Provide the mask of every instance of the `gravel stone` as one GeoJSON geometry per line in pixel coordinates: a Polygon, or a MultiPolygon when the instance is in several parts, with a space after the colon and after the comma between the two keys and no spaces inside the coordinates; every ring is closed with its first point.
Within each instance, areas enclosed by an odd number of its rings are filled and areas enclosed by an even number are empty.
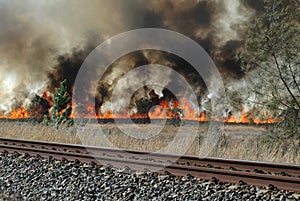
{"type": "Polygon", "coordinates": [[[271,186],[265,188],[261,188],[247,185],[243,183],[235,184],[222,183],[215,179],[211,181],[200,180],[190,175],[179,177],[174,176],[167,173],[164,175],[148,172],[136,172],[130,171],[126,168],[119,170],[115,170],[110,167],[100,167],[93,164],[80,163],[79,161],[73,162],[65,160],[56,160],[51,157],[47,158],[29,156],[16,153],[12,154],[5,152],[0,152],[0,200],[129,200],[139,201],[142,200],[196,200],[219,201],[234,200],[256,201],[271,200],[294,201],[299,200],[300,194],[286,191],[281,191],[271,186]]]}

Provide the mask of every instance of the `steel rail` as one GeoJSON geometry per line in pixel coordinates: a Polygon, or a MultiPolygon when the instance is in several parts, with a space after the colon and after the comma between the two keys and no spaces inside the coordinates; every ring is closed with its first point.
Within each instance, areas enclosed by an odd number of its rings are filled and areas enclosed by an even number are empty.
{"type": "Polygon", "coordinates": [[[154,153],[143,151],[116,149],[69,144],[15,139],[0,138],[0,151],[23,153],[31,155],[39,155],[43,157],[52,157],[58,159],[65,159],[73,161],[77,160],[88,163],[92,162],[101,165],[113,164],[114,168],[123,168],[129,164],[131,169],[139,171],[143,171],[147,167],[155,167],[160,169],[159,173],[166,171],[176,175],[185,175],[190,174],[198,178],[208,180],[215,178],[222,182],[237,183],[241,181],[251,185],[260,186],[265,186],[272,185],[280,189],[300,192],[300,165],[261,162],[230,159],[215,158],[211,157],[201,158],[189,155],[183,155],[154,153]],[[168,163],[169,160],[178,159],[175,163],[168,163]]]}
{"type": "Polygon", "coordinates": [[[154,153],[143,151],[120,149],[111,148],[103,147],[97,147],[71,144],[57,143],[41,141],[33,141],[18,139],[0,138],[0,144],[8,144],[21,146],[28,147],[34,147],[44,149],[48,149],[64,151],[80,153],[88,153],[92,152],[96,155],[117,156],[117,157],[132,158],[141,159],[139,160],[161,161],[166,162],[166,158],[168,160],[177,159],[176,162],[178,164],[186,164],[192,166],[208,167],[212,167],[222,169],[227,169],[243,171],[251,171],[259,173],[268,173],[288,175],[293,176],[300,177],[300,165],[279,163],[253,161],[230,159],[219,158],[211,157],[199,157],[191,155],[180,155],[172,154],[154,153]]]}

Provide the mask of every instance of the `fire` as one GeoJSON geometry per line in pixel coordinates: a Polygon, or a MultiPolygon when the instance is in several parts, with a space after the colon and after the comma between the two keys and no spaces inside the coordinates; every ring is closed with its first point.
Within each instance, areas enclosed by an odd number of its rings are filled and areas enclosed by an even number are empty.
{"type": "MultiPolygon", "coordinates": [[[[155,107],[149,111],[148,116],[145,114],[129,114],[125,113],[119,114],[115,114],[108,110],[102,114],[94,115],[95,111],[93,107],[89,105],[85,109],[85,115],[80,116],[73,110],[72,115],[71,113],[71,118],[76,118],[80,117],[85,118],[97,118],[101,119],[120,118],[146,118],[148,117],[156,119],[169,119],[174,118],[174,114],[171,110],[175,108],[181,108],[183,112],[181,119],[188,120],[192,120],[201,122],[205,122],[210,121],[209,117],[207,116],[205,111],[201,112],[199,116],[195,110],[194,110],[191,104],[184,98],[182,101],[182,107],[179,102],[180,101],[174,100],[169,100],[171,101],[165,100],[161,101],[160,105],[155,107]]],[[[245,123],[266,124],[270,124],[279,122],[284,119],[275,119],[270,116],[264,120],[260,118],[254,118],[254,115],[245,112],[244,107],[241,110],[241,114],[238,119],[232,115],[223,121],[227,123],[245,123]]],[[[14,110],[8,115],[0,115],[0,118],[10,118],[14,119],[23,118],[29,118],[30,116],[26,110],[24,107],[14,110]]],[[[50,97],[45,95],[48,95],[44,93],[43,98],[50,97]]],[[[50,101],[53,99],[46,99],[50,101]]],[[[221,121],[220,119],[216,121],[221,121]]]]}
{"type": "Polygon", "coordinates": [[[6,118],[15,119],[24,118],[28,118],[29,116],[25,108],[20,108],[16,110],[13,110],[9,115],[3,116],[5,115],[0,116],[0,118],[6,118]]]}
{"type": "Polygon", "coordinates": [[[225,121],[225,122],[230,123],[248,123],[253,122],[253,115],[250,114],[246,115],[246,114],[243,107],[242,108],[242,109],[240,117],[238,119],[234,119],[236,118],[232,115],[228,117],[225,121]]]}
{"type": "Polygon", "coordinates": [[[236,119],[233,115],[229,116],[225,121],[225,122],[230,123],[247,123],[264,124],[270,124],[277,123],[285,119],[283,119],[283,118],[275,120],[272,116],[270,116],[265,120],[260,119],[262,118],[255,118],[253,114],[249,113],[245,113],[245,111],[243,107],[242,106],[241,113],[240,117],[236,119]]]}
{"type": "MultiPolygon", "coordinates": [[[[74,109],[73,111],[71,117],[76,118],[82,117],[85,118],[97,118],[101,119],[118,118],[149,118],[147,117],[158,119],[169,119],[174,117],[174,112],[172,112],[172,109],[182,109],[183,113],[182,119],[189,120],[201,121],[204,122],[209,120],[204,111],[199,116],[196,111],[197,110],[194,110],[192,106],[187,100],[188,99],[183,99],[181,103],[181,105],[179,101],[175,100],[163,100],[156,106],[151,109],[148,114],[130,114],[126,112],[120,113],[114,113],[108,110],[101,114],[95,115],[95,110],[93,106],[88,104],[85,108],[81,115],[79,115],[74,109]]],[[[73,106],[73,108],[76,108],[76,106],[73,106]]]]}
{"type": "MultiPolygon", "coordinates": [[[[96,118],[100,119],[121,118],[144,118],[165,119],[178,118],[180,115],[180,119],[197,121],[202,122],[206,122],[210,120],[205,111],[201,112],[200,114],[195,110],[193,106],[188,100],[184,98],[180,102],[177,100],[164,100],[160,101],[159,105],[152,107],[148,114],[130,114],[126,112],[117,114],[110,111],[106,111],[101,114],[95,115],[95,107],[91,104],[86,106],[82,105],[81,106],[82,111],[80,116],[75,110],[76,107],[73,105],[72,115],[69,117],[74,118],[96,118]]],[[[267,119],[255,118],[254,115],[248,112],[245,112],[244,108],[241,108],[241,113],[239,117],[236,117],[232,115],[225,119],[215,119],[215,121],[223,121],[227,123],[245,123],[266,124],[270,124],[279,122],[284,119],[277,120],[270,116],[267,119]]],[[[14,119],[23,118],[30,118],[30,116],[26,110],[24,107],[14,110],[8,115],[0,115],[0,118],[16,118],[14,119]]],[[[42,96],[47,101],[51,107],[53,104],[53,100],[50,94],[46,90],[42,96]]]]}
{"type": "Polygon", "coordinates": [[[54,105],[53,104],[53,100],[51,96],[50,94],[49,96],[49,93],[46,89],[43,93],[42,97],[46,100],[47,100],[50,106],[54,105]]]}
{"type": "Polygon", "coordinates": [[[281,118],[277,120],[276,121],[273,117],[269,116],[267,120],[262,120],[259,118],[255,119],[254,122],[254,123],[259,124],[270,124],[277,123],[284,120],[284,118],[281,118]]]}

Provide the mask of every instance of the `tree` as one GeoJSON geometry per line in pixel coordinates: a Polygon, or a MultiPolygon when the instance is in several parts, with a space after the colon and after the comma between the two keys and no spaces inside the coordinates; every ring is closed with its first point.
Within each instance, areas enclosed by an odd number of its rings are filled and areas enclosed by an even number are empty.
{"type": "Polygon", "coordinates": [[[51,122],[55,123],[56,130],[57,129],[58,129],[60,125],[64,124],[68,124],[66,125],[69,126],[73,124],[73,119],[70,118],[71,113],[72,111],[71,102],[71,98],[67,92],[67,80],[65,79],[62,83],[61,81],[61,85],[54,94],[53,106],[52,106],[50,114],[50,118],[51,122]]]}
{"type": "Polygon", "coordinates": [[[290,141],[294,143],[298,140],[298,149],[300,146],[299,122],[300,100],[300,73],[299,69],[300,65],[300,29],[299,0],[264,0],[264,8],[249,25],[246,39],[243,47],[238,54],[238,58],[242,65],[244,71],[249,72],[255,75],[252,81],[253,87],[253,91],[256,96],[255,102],[271,111],[273,116],[285,119],[274,127],[272,135],[283,140],[290,139],[298,139],[290,141]]]}
{"type": "Polygon", "coordinates": [[[33,119],[40,123],[43,120],[44,116],[48,116],[49,114],[50,105],[49,105],[48,101],[44,98],[37,95],[35,95],[35,96],[31,101],[31,103],[29,107],[28,112],[33,119]]]}
{"type": "Polygon", "coordinates": [[[153,104],[152,100],[151,99],[147,99],[143,98],[137,101],[136,102],[137,110],[138,112],[136,113],[144,117],[143,119],[143,123],[150,123],[149,111],[151,108],[153,104]]]}
{"type": "Polygon", "coordinates": [[[183,117],[184,116],[183,109],[179,108],[170,108],[169,111],[171,114],[171,123],[176,127],[180,126],[181,121],[181,117],[183,117]]]}

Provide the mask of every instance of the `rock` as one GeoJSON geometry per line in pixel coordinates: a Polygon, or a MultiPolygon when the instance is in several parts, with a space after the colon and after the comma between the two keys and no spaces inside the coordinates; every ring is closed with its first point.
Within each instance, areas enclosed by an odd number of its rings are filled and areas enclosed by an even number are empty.
{"type": "Polygon", "coordinates": [[[300,194],[299,193],[295,193],[291,195],[297,200],[300,200],[300,194]]]}
{"type": "Polygon", "coordinates": [[[290,200],[299,200],[300,194],[291,192],[281,191],[271,187],[267,188],[261,188],[247,185],[243,183],[235,184],[222,183],[217,180],[211,181],[200,180],[191,176],[176,177],[169,174],[160,175],[146,171],[140,172],[132,172],[127,169],[115,170],[108,166],[104,166],[100,167],[95,164],[86,164],[78,161],[74,162],[65,160],[61,161],[52,158],[32,157],[27,155],[0,153],[1,166],[0,171],[0,200],[208,200],[268,200],[272,199],[285,201],[290,200]]]}

